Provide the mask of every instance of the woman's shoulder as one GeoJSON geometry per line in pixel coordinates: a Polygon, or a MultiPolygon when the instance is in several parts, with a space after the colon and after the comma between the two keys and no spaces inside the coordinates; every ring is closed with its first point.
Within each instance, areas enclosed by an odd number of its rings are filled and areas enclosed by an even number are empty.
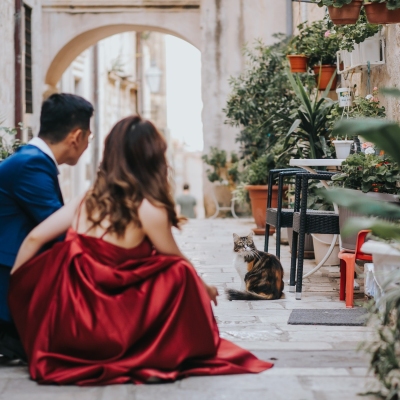
{"type": "Polygon", "coordinates": [[[168,214],[166,208],[162,206],[155,205],[147,199],[143,199],[143,200],[138,209],[138,214],[141,221],[143,224],[143,221],[156,220],[160,222],[164,220],[168,222],[168,214]]]}

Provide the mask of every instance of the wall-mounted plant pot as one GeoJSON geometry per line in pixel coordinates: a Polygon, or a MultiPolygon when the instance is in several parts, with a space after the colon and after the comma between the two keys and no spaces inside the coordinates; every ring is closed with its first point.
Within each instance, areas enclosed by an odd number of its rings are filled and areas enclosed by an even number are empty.
{"type": "MultiPolygon", "coordinates": [[[[253,216],[256,223],[257,228],[252,229],[256,235],[265,235],[266,213],[267,202],[268,196],[268,185],[246,185],[244,189],[248,190],[251,203],[251,207],[253,216]]],[[[278,203],[278,185],[273,185],[272,192],[271,207],[276,208],[278,203]]],[[[287,186],[283,186],[282,191],[282,196],[286,192],[288,188],[287,186]]],[[[275,234],[275,229],[272,227],[270,227],[270,235],[275,234]]]]}
{"type": "Polygon", "coordinates": [[[363,0],[355,0],[349,4],[345,4],[340,8],[336,8],[333,6],[328,6],[328,10],[329,12],[330,18],[335,25],[340,25],[355,24],[359,17],[363,0]]]}
{"type": "Polygon", "coordinates": [[[287,55],[287,59],[289,60],[290,65],[290,69],[292,73],[303,73],[307,72],[307,67],[309,58],[307,56],[303,55],[287,55]]]}
{"type": "Polygon", "coordinates": [[[333,145],[334,144],[336,152],[336,158],[339,159],[345,159],[349,156],[351,148],[351,145],[355,142],[352,140],[332,140],[333,145]]]}
{"type": "Polygon", "coordinates": [[[400,23],[400,9],[392,10],[388,10],[385,3],[364,3],[364,9],[365,9],[368,22],[372,24],[393,24],[400,23]]]}
{"type": "MultiPolygon", "coordinates": [[[[333,75],[336,71],[336,66],[334,65],[324,65],[320,66],[318,65],[313,67],[313,69],[315,76],[316,81],[319,90],[325,90],[327,87],[333,75]]],[[[331,90],[335,90],[336,89],[337,81],[337,76],[335,76],[331,86],[331,90]]]]}

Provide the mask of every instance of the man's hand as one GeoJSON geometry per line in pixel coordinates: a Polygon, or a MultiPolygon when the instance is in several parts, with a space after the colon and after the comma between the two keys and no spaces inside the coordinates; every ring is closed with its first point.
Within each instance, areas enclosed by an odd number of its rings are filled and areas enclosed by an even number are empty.
{"type": "Polygon", "coordinates": [[[211,300],[212,301],[213,301],[216,306],[217,304],[217,296],[219,295],[218,292],[217,288],[214,286],[210,286],[206,285],[206,289],[209,296],[211,300]]]}

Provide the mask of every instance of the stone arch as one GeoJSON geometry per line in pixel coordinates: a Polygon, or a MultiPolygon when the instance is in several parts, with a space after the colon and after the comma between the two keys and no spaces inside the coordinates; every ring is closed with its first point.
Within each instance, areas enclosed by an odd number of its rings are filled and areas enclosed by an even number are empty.
{"type": "Polygon", "coordinates": [[[47,92],[52,92],[62,75],[74,59],[83,51],[103,39],[112,35],[129,31],[155,31],[172,35],[180,38],[200,49],[200,14],[191,10],[187,12],[164,13],[160,12],[147,12],[144,16],[137,13],[118,13],[105,15],[64,13],[48,13],[45,17],[45,22],[53,32],[58,32],[53,36],[45,37],[43,45],[44,53],[44,82],[47,87],[47,92]],[[71,27],[61,31],[56,28],[60,26],[71,27]]]}

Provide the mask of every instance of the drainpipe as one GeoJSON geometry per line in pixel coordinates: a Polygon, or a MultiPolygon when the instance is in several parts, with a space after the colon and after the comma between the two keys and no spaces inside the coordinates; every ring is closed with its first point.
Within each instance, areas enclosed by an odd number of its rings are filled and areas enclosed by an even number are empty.
{"type": "Polygon", "coordinates": [[[292,1],[294,0],[286,0],[286,30],[288,38],[293,36],[293,6],[292,1]]]}
{"type": "MultiPolygon", "coordinates": [[[[21,28],[22,6],[22,0],[15,0],[14,28],[14,68],[15,70],[14,75],[15,79],[14,96],[14,123],[17,128],[19,122],[23,122],[23,109],[22,82],[22,47],[21,28]]],[[[21,129],[17,129],[16,139],[22,139],[22,133],[21,129]]]]}
{"type": "Polygon", "coordinates": [[[136,32],[136,80],[137,84],[136,101],[137,114],[141,115],[143,114],[143,106],[144,108],[143,99],[143,47],[142,43],[141,32],[136,32]]]}
{"type": "Polygon", "coordinates": [[[95,110],[94,115],[94,128],[93,151],[93,155],[92,168],[93,166],[92,184],[96,179],[99,162],[100,152],[100,113],[99,90],[99,53],[98,44],[95,44],[93,48],[93,101],[95,110]]]}

